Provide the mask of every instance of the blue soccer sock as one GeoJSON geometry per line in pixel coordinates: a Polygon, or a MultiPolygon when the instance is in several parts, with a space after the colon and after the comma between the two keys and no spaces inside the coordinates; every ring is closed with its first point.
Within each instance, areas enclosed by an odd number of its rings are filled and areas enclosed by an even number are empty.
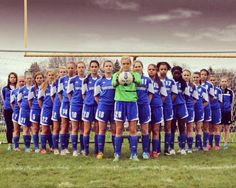
{"type": "Polygon", "coordinates": [[[220,135],[216,135],[214,136],[215,140],[215,145],[219,147],[220,143],[220,135]]]}
{"type": "Polygon", "coordinates": [[[68,132],[66,135],[65,144],[65,148],[68,149],[70,137],[70,134],[68,132]]]}
{"type": "Polygon", "coordinates": [[[115,154],[119,155],[120,157],[121,153],[122,141],[123,140],[122,136],[117,137],[116,135],[115,140],[115,154]]]}
{"type": "Polygon", "coordinates": [[[209,134],[209,138],[208,136],[209,140],[209,144],[212,148],[213,146],[213,134],[209,134]]]}
{"type": "Polygon", "coordinates": [[[31,140],[31,136],[29,135],[25,135],[23,136],[25,148],[28,149],[30,148],[31,140]]]}
{"type": "Polygon", "coordinates": [[[181,133],[180,136],[180,147],[181,149],[185,149],[186,139],[186,134],[185,133],[181,133]]]}
{"type": "Polygon", "coordinates": [[[85,136],[84,134],[83,138],[84,150],[86,154],[89,154],[89,136],[87,135],[85,136]]]}
{"type": "Polygon", "coordinates": [[[64,150],[66,147],[66,142],[65,144],[66,140],[66,135],[64,134],[60,134],[60,142],[61,150],[64,150]]]}
{"type": "Polygon", "coordinates": [[[131,156],[137,155],[137,151],[138,141],[138,137],[136,136],[130,136],[130,146],[131,156]]]}
{"type": "Polygon", "coordinates": [[[83,138],[83,134],[80,134],[80,150],[83,151],[84,149],[83,138]]]}
{"type": "Polygon", "coordinates": [[[46,139],[47,141],[46,135],[42,135],[41,133],[41,148],[45,150],[46,150],[46,139]]]}
{"type": "Polygon", "coordinates": [[[99,134],[97,140],[98,138],[98,152],[104,153],[105,138],[105,135],[103,135],[99,134]]]}
{"type": "Polygon", "coordinates": [[[115,137],[116,136],[112,135],[112,141],[113,149],[115,152],[115,137]]]}
{"type": "Polygon", "coordinates": [[[19,136],[14,136],[13,139],[14,144],[14,148],[19,148],[19,136]]]}
{"type": "Polygon", "coordinates": [[[208,137],[209,139],[209,134],[206,132],[204,132],[203,135],[203,147],[207,147],[208,137]]]}
{"type": "Polygon", "coordinates": [[[34,149],[36,149],[34,150],[39,149],[39,138],[38,134],[34,134],[33,137],[34,149]]]}
{"type": "Polygon", "coordinates": [[[188,149],[192,150],[193,138],[194,137],[187,137],[188,149]]]}
{"type": "Polygon", "coordinates": [[[149,135],[148,134],[146,135],[142,135],[142,146],[143,152],[144,152],[148,153],[148,149],[149,145],[148,147],[150,141],[149,140],[149,135]]]}
{"type": "Polygon", "coordinates": [[[178,144],[180,150],[181,148],[181,139],[179,135],[178,138],[177,137],[178,140],[178,144]]]}
{"type": "Polygon", "coordinates": [[[53,148],[52,139],[52,134],[47,134],[46,136],[46,140],[48,143],[50,148],[53,148]]]}
{"type": "Polygon", "coordinates": [[[158,152],[159,148],[159,144],[161,142],[157,139],[152,139],[152,148],[153,152],[158,152]]]}
{"type": "Polygon", "coordinates": [[[165,142],[164,151],[165,153],[168,152],[169,148],[169,146],[171,138],[171,133],[165,133],[165,142]]]}
{"type": "Polygon", "coordinates": [[[202,149],[202,136],[200,134],[196,134],[196,136],[195,147],[199,149],[202,149]]]}
{"type": "Polygon", "coordinates": [[[72,151],[77,151],[78,135],[71,135],[72,151]]]}
{"type": "Polygon", "coordinates": [[[169,144],[171,149],[174,149],[174,145],[175,137],[175,133],[171,133],[170,144],[169,144]]]}
{"type": "Polygon", "coordinates": [[[53,148],[56,149],[58,149],[59,136],[57,133],[56,135],[52,135],[53,148]]]}
{"type": "Polygon", "coordinates": [[[95,134],[94,139],[94,154],[98,154],[98,134],[95,134]]]}
{"type": "Polygon", "coordinates": [[[156,152],[161,153],[161,133],[159,133],[159,144],[158,151],[156,152]]]}

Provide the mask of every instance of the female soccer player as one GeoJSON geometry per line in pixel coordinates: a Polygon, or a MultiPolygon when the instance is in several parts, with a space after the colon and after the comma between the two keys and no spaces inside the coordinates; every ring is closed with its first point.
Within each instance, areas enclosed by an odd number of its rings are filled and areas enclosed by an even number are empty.
{"type": "Polygon", "coordinates": [[[82,122],[82,109],[83,105],[82,88],[83,81],[85,77],[85,70],[86,66],[84,62],[80,61],[77,65],[77,71],[78,75],[71,77],[68,81],[68,85],[67,92],[70,103],[69,117],[71,121],[72,126],[71,135],[72,148],[73,156],[78,156],[77,145],[78,141],[78,137],[79,123],[81,126],[82,122]]]}
{"type": "Polygon", "coordinates": [[[84,121],[84,131],[83,135],[84,151],[82,154],[86,157],[89,153],[89,138],[91,126],[92,122],[94,122],[94,128],[95,132],[94,141],[94,154],[98,155],[98,144],[97,140],[98,132],[99,132],[97,123],[95,117],[96,112],[97,108],[97,104],[94,98],[94,87],[95,83],[99,78],[98,74],[99,66],[99,62],[95,60],[91,60],[89,66],[90,74],[84,79],[82,91],[83,96],[84,100],[82,116],[82,120],[84,121]]]}
{"type": "Polygon", "coordinates": [[[202,69],[200,72],[201,76],[201,85],[207,90],[209,97],[209,101],[208,105],[204,107],[204,113],[203,130],[203,149],[204,151],[208,151],[209,150],[208,147],[209,131],[209,123],[210,123],[212,119],[211,114],[211,108],[210,104],[213,100],[214,96],[214,89],[212,84],[208,81],[209,73],[206,69],[202,69]]]}
{"type": "Polygon", "coordinates": [[[120,71],[114,74],[112,78],[112,84],[115,88],[115,102],[114,117],[116,125],[115,149],[115,157],[113,161],[119,161],[121,153],[122,140],[122,136],[124,125],[124,123],[127,119],[129,123],[130,141],[130,146],[131,154],[130,159],[135,161],[139,161],[138,157],[137,156],[137,145],[138,141],[136,133],[138,116],[137,97],[137,87],[141,82],[141,78],[140,74],[131,71],[131,61],[130,57],[122,57],[121,60],[121,66],[120,71]],[[121,85],[119,82],[119,74],[123,72],[124,71],[129,72],[131,73],[133,77],[133,81],[131,84],[127,85],[121,85]]]}
{"type": "Polygon", "coordinates": [[[138,98],[137,102],[138,104],[138,108],[139,122],[141,126],[142,138],[142,147],[143,151],[142,155],[143,159],[149,159],[150,155],[148,150],[149,148],[149,127],[148,125],[151,120],[151,115],[150,102],[152,98],[154,91],[154,87],[152,81],[149,77],[144,76],[143,71],[143,64],[141,61],[137,60],[133,62],[133,71],[138,72],[141,76],[141,83],[137,88],[137,94],[138,98]]]}
{"type": "Polygon", "coordinates": [[[19,89],[23,87],[25,83],[24,76],[20,76],[18,79],[17,88],[11,91],[10,102],[11,102],[11,106],[13,110],[12,119],[14,127],[13,137],[14,147],[14,151],[20,151],[19,145],[20,131],[20,127],[18,123],[19,113],[19,105],[17,103],[17,97],[19,90],[19,89]]]}
{"type": "Polygon", "coordinates": [[[58,84],[59,78],[60,78],[66,75],[67,73],[66,67],[60,67],[59,72],[58,78],[55,80],[51,86],[51,93],[50,93],[52,101],[53,101],[52,117],[51,120],[53,121],[52,132],[52,140],[53,144],[54,154],[57,155],[59,154],[58,144],[59,140],[60,122],[61,121],[60,114],[60,109],[61,103],[59,99],[57,91],[58,89],[58,84]]]}
{"type": "Polygon", "coordinates": [[[110,122],[111,131],[113,148],[114,148],[115,125],[114,120],[114,98],[115,92],[114,88],[111,83],[112,80],[113,64],[110,60],[106,60],[103,64],[104,76],[101,78],[95,83],[94,96],[98,106],[96,114],[96,118],[98,121],[99,130],[98,139],[98,152],[97,159],[102,159],[104,153],[105,135],[107,127],[107,123],[110,122]]]}
{"type": "Polygon", "coordinates": [[[148,74],[151,79],[152,79],[154,87],[154,93],[150,103],[151,109],[151,114],[150,131],[152,134],[152,154],[153,158],[157,158],[160,150],[160,128],[161,124],[163,121],[163,103],[167,94],[166,88],[164,86],[159,77],[157,73],[157,66],[154,64],[150,64],[148,67],[148,74]]]}
{"type": "Polygon", "coordinates": [[[13,72],[10,72],[8,76],[7,86],[3,87],[1,90],[1,96],[3,103],[3,112],[7,130],[6,129],[6,134],[8,146],[8,150],[12,150],[13,149],[12,144],[13,130],[12,113],[13,113],[12,109],[10,105],[10,96],[11,90],[15,89],[16,88],[17,80],[17,74],[13,72]]]}
{"type": "Polygon", "coordinates": [[[55,75],[53,71],[48,71],[46,80],[44,81],[39,91],[38,96],[38,103],[41,109],[41,113],[40,122],[42,130],[41,131],[41,154],[45,154],[47,153],[46,148],[46,142],[48,141],[50,149],[52,150],[52,142],[51,127],[50,127],[52,124],[51,118],[52,114],[52,109],[53,105],[50,94],[51,85],[55,77],[55,75]]]}
{"type": "Polygon", "coordinates": [[[31,129],[33,134],[33,138],[34,148],[35,153],[39,153],[40,152],[39,145],[39,138],[38,134],[39,132],[40,116],[41,110],[38,103],[38,92],[40,88],[40,87],[44,80],[44,76],[42,72],[37,72],[34,76],[35,85],[31,87],[29,92],[28,99],[29,104],[30,108],[30,115],[31,129]]]}
{"type": "Polygon", "coordinates": [[[224,127],[224,149],[228,149],[228,145],[229,135],[230,126],[232,118],[231,115],[233,111],[234,99],[234,91],[229,88],[228,87],[228,78],[224,77],[220,79],[220,87],[222,91],[223,98],[221,106],[222,116],[222,120],[221,122],[224,127]]]}
{"type": "Polygon", "coordinates": [[[173,155],[175,154],[175,150],[169,150],[170,143],[173,137],[173,136],[171,133],[171,122],[173,118],[173,109],[172,100],[173,102],[175,98],[178,93],[177,87],[174,80],[167,77],[167,72],[171,69],[170,65],[166,62],[159,62],[157,65],[157,69],[161,80],[166,88],[167,92],[167,95],[164,101],[163,106],[163,110],[165,125],[165,142],[164,151],[165,155],[173,155]]]}
{"type": "Polygon", "coordinates": [[[194,72],[192,78],[193,78],[193,82],[198,92],[198,100],[197,98],[195,105],[194,103],[195,119],[194,119],[196,126],[195,130],[196,134],[195,141],[195,146],[194,151],[198,151],[202,149],[202,129],[204,118],[204,107],[208,105],[209,99],[209,97],[206,89],[200,84],[201,80],[200,76],[200,72],[194,72]]]}
{"type": "Polygon", "coordinates": [[[25,148],[25,152],[31,152],[30,146],[31,142],[30,127],[31,127],[30,116],[30,109],[28,101],[28,97],[29,91],[32,85],[32,77],[31,73],[26,73],[25,76],[25,81],[26,85],[19,89],[19,91],[17,97],[17,101],[20,108],[18,122],[19,125],[23,126],[23,136],[25,148]]]}
{"type": "Polygon", "coordinates": [[[186,91],[189,92],[188,89],[187,84],[182,77],[182,68],[179,66],[174,66],[171,70],[172,74],[177,86],[178,92],[174,101],[173,100],[173,105],[174,117],[172,121],[172,128],[171,126],[172,138],[171,149],[174,150],[174,137],[176,129],[176,123],[177,123],[179,130],[179,138],[178,136],[180,150],[180,154],[182,155],[186,155],[185,147],[186,139],[186,118],[188,117],[188,113],[186,105],[185,96],[186,91]]]}
{"type": "Polygon", "coordinates": [[[193,135],[193,124],[195,115],[194,106],[195,103],[199,96],[198,97],[198,92],[195,86],[191,81],[191,74],[190,70],[185,69],[182,74],[183,79],[184,79],[187,84],[188,88],[188,90],[189,91],[185,92],[185,99],[188,112],[188,117],[186,118],[187,136],[187,140],[188,148],[187,153],[192,153],[193,135]]]}
{"type": "Polygon", "coordinates": [[[222,94],[222,90],[218,87],[216,85],[216,78],[214,75],[210,75],[210,79],[209,79],[212,84],[214,88],[214,98],[212,102],[211,102],[212,120],[209,126],[209,148],[210,150],[213,146],[213,135],[215,140],[215,145],[214,149],[217,150],[221,149],[220,148],[219,146],[220,142],[220,134],[221,112],[222,94]]]}
{"type": "Polygon", "coordinates": [[[68,83],[69,78],[73,77],[75,74],[76,69],[76,65],[75,62],[70,62],[66,64],[67,70],[67,74],[69,74],[65,76],[60,78],[58,82],[58,96],[61,102],[60,112],[61,120],[60,140],[61,148],[61,155],[65,155],[69,153],[68,148],[70,134],[69,136],[69,106],[70,104],[67,93],[68,83]]]}

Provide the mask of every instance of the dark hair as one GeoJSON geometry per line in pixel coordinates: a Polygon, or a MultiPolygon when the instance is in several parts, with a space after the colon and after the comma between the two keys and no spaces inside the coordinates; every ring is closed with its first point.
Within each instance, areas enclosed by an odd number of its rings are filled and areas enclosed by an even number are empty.
{"type": "Polygon", "coordinates": [[[35,73],[34,76],[34,81],[37,88],[38,86],[38,85],[35,80],[36,80],[36,77],[40,75],[42,75],[42,76],[44,80],[44,74],[41,72],[39,71],[35,73]]]}
{"type": "Polygon", "coordinates": [[[197,72],[193,72],[193,74],[198,74],[200,77],[200,72],[196,71],[197,72]]]}
{"type": "Polygon", "coordinates": [[[11,75],[14,75],[16,78],[15,87],[17,85],[18,77],[16,73],[14,72],[10,72],[8,76],[7,87],[9,89],[10,89],[10,85],[11,85],[10,79],[11,75]]]}
{"type": "MultiPolygon", "coordinates": [[[[161,87],[161,81],[157,72],[154,78],[154,81],[159,85],[157,86],[161,87]]],[[[157,71],[157,65],[153,64],[149,64],[148,67],[151,66],[153,66],[157,71]]]]}
{"type": "MultiPolygon", "coordinates": [[[[88,84],[88,81],[91,76],[91,74],[92,73],[88,74],[86,78],[85,78],[83,83],[86,84],[88,84]]],[[[96,63],[98,66],[99,67],[100,66],[98,61],[96,60],[91,60],[89,64],[89,68],[90,67],[92,63],[96,63]]]]}
{"type": "Polygon", "coordinates": [[[99,62],[96,60],[91,60],[89,64],[89,68],[90,67],[92,63],[96,63],[98,67],[100,66],[99,62]]]}
{"type": "MultiPolygon", "coordinates": [[[[181,90],[184,91],[187,86],[187,84],[185,80],[183,79],[182,75],[181,75],[179,79],[180,80],[176,80],[174,81],[179,81],[181,84],[181,90]]],[[[173,73],[176,71],[178,71],[182,74],[182,72],[183,72],[181,67],[179,66],[174,66],[171,70],[173,76],[173,73]]]]}
{"type": "Polygon", "coordinates": [[[208,77],[209,75],[209,71],[205,69],[201,69],[200,72],[201,73],[202,72],[206,72],[208,77]]]}
{"type": "Polygon", "coordinates": [[[171,67],[168,62],[158,62],[157,65],[157,70],[158,72],[161,65],[166,65],[167,66],[167,70],[170,70],[171,68],[171,67]]]}

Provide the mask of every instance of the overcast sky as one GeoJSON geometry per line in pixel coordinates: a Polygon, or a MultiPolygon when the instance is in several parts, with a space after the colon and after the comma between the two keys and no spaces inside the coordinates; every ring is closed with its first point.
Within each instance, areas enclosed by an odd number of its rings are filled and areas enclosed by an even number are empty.
{"type": "MultiPolygon", "coordinates": [[[[97,51],[125,52],[140,51],[138,52],[185,51],[236,51],[236,0],[197,0],[133,0],[129,1],[125,0],[28,0],[29,46],[29,50],[97,51]]],[[[0,0],[0,21],[1,25],[0,34],[0,49],[9,50],[24,50],[23,41],[23,0],[0,0]]],[[[29,62],[22,57],[22,68],[29,62]]],[[[219,60],[219,62],[229,62],[226,60],[219,60]]],[[[1,61],[1,67],[6,65],[1,61]]],[[[13,53],[10,58],[15,58],[13,53]]],[[[192,61],[188,59],[187,62],[192,61]]]]}

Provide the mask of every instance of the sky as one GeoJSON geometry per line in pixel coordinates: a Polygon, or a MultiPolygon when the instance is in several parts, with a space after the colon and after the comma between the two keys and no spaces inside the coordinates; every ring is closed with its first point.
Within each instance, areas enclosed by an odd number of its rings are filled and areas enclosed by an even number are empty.
{"type": "MultiPolygon", "coordinates": [[[[213,51],[236,51],[236,12],[235,10],[236,4],[235,0],[172,0],[106,0],[28,0],[28,21],[29,45],[27,50],[59,51],[112,52],[180,52],[213,51]]],[[[0,34],[0,50],[24,50],[23,29],[23,0],[0,0],[0,21],[1,25],[0,34]]],[[[5,54],[0,54],[0,65],[8,70],[16,68],[15,64],[21,63],[20,70],[29,65],[31,60],[23,57],[22,55],[11,53],[9,57],[5,54]],[[11,58],[10,62],[6,58],[11,58]],[[11,60],[17,59],[17,62],[11,60]]],[[[230,67],[235,60],[217,59],[216,63],[230,67]]],[[[189,58],[183,59],[183,63],[203,61],[189,58]]],[[[178,58],[171,61],[181,61],[178,58]]],[[[4,77],[0,75],[0,79],[4,77]]]]}

